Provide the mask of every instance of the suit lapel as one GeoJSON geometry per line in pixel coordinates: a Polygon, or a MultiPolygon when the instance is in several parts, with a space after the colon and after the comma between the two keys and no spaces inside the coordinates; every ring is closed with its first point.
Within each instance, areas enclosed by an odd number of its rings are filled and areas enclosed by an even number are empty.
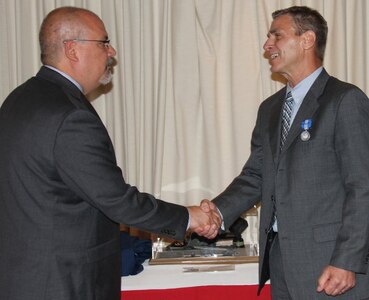
{"type": "MultiPolygon", "coordinates": [[[[314,83],[306,95],[292,124],[288,135],[283,148],[281,149],[281,153],[285,152],[291,145],[296,138],[299,137],[302,131],[301,126],[302,121],[308,119],[312,119],[314,125],[314,115],[320,104],[318,100],[322,94],[329,78],[329,76],[325,70],[323,70],[314,83]]],[[[281,117],[280,122],[281,124],[281,117]]]]}
{"type": "Polygon", "coordinates": [[[272,109],[271,107],[271,112],[269,125],[270,139],[270,144],[273,157],[275,162],[277,162],[280,151],[280,146],[279,148],[280,143],[281,121],[281,113],[286,93],[286,88],[284,88],[281,90],[275,95],[276,101],[275,100],[272,109]]]}

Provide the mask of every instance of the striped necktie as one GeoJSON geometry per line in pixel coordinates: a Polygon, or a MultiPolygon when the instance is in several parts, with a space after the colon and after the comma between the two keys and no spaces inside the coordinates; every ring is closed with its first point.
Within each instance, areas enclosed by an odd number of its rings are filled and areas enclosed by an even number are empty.
{"type": "Polygon", "coordinates": [[[287,94],[286,99],[283,106],[282,119],[282,126],[280,144],[280,148],[282,148],[286,140],[290,127],[292,111],[294,103],[294,100],[292,96],[291,91],[290,90],[287,94]]]}

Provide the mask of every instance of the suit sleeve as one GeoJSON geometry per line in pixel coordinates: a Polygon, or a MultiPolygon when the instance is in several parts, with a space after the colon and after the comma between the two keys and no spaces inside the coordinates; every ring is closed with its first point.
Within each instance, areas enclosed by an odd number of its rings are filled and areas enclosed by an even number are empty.
{"type": "Polygon", "coordinates": [[[368,265],[369,239],[369,161],[368,157],[369,153],[369,99],[358,89],[350,89],[342,98],[337,115],[335,134],[335,146],[337,158],[340,165],[342,178],[346,193],[346,198],[343,205],[342,224],[337,237],[336,244],[331,260],[331,265],[361,273],[367,272],[368,265]]]}
{"type": "Polygon", "coordinates": [[[139,192],[136,187],[130,185],[125,182],[120,169],[117,165],[111,142],[107,132],[100,120],[88,111],[80,110],[74,110],[65,117],[58,131],[54,148],[54,157],[58,172],[65,183],[77,196],[102,212],[113,221],[171,237],[175,239],[183,239],[185,234],[188,222],[188,213],[185,207],[160,200],[149,194],[139,192]]]}
{"type": "Polygon", "coordinates": [[[261,119],[263,115],[262,109],[259,109],[256,125],[253,131],[251,142],[251,153],[240,174],[235,178],[233,180],[225,190],[215,198],[212,200],[216,205],[222,214],[225,227],[227,230],[239,216],[244,212],[250,209],[261,200],[262,168],[263,162],[261,125],[262,121],[261,119]]]}

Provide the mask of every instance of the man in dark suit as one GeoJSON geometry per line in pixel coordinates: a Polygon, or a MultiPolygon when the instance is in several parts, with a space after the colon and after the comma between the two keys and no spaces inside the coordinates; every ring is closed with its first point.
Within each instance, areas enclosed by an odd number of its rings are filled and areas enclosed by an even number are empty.
{"type": "Polygon", "coordinates": [[[368,270],[369,231],[369,101],[366,95],[358,88],[328,75],[322,65],[328,29],[325,19],[316,11],[306,7],[292,7],[272,13],[273,19],[264,48],[273,72],[283,75],[287,80],[287,86],[264,101],[260,107],[251,142],[251,154],[242,171],[225,190],[211,202],[204,200],[201,205],[206,212],[214,203],[223,216],[224,226],[228,228],[241,213],[261,201],[260,230],[260,290],[270,275],[272,298],[301,300],[330,299],[334,296],[338,299],[369,299],[369,277],[368,270]]]}
{"type": "Polygon", "coordinates": [[[109,43],[108,36],[103,23],[98,16],[87,10],[69,7],[55,9],[45,18],[40,31],[41,58],[44,65],[37,75],[14,90],[3,103],[0,114],[0,300],[120,300],[120,279],[119,222],[176,239],[183,239],[188,227],[208,237],[215,236],[220,221],[216,215],[205,214],[197,207],[185,207],[165,202],[145,193],[141,193],[134,187],[124,182],[121,171],[117,165],[112,144],[105,128],[95,111],[84,95],[110,80],[111,59],[117,53],[109,43]]]}

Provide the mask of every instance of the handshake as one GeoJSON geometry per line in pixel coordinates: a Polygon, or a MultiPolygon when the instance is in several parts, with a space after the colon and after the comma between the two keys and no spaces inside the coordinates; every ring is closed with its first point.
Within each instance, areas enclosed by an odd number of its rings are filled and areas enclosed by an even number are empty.
{"type": "Polygon", "coordinates": [[[216,237],[220,228],[222,224],[222,218],[215,204],[206,199],[201,201],[200,206],[193,206],[187,207],[189,213],[190,219],[189,229],[193,231],[197,234],[205,237],[208,239],[212,239],[216,237]]]}

